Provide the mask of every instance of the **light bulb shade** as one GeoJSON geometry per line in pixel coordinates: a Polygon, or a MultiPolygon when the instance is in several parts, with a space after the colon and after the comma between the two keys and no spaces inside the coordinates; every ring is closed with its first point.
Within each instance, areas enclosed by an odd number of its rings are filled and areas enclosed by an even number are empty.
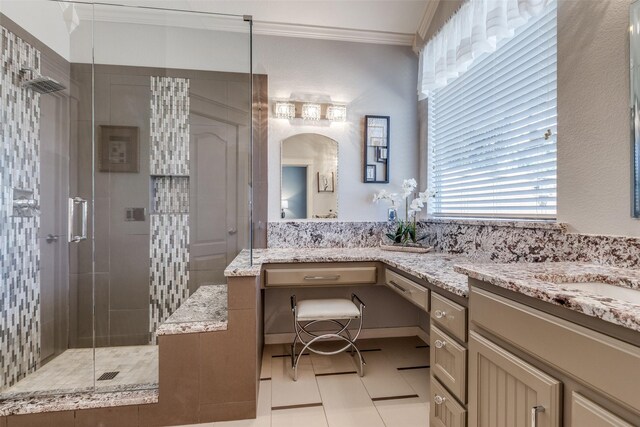
{"type": "Polygon", "coordinates": [[[289,205],[288,200],[284,199],[282,200],[281,201],[281,209],[288,209],[289,207],[289,205]]]}
{"type": "Polygon", "coordinates": [[[290,102],[286,102],[276,101],[274,108],[276,118],[287,119],[291,119],[295,118],[295,104],[290,102]]]}
{"type": "Polygon", "coordinates": [[[346,106],[338,105],[331,105],[327,107],[327,111],[326,116],[328,120],[342,122],[346,121],[346,112],[347,114],[346,106]]]}
{"type": "Polygon", "coordinates": [[[321,119],[321,105],[314,103],[306,103],[302,105],[302,118],[306,120],[312,120],[316,121],[321,119]]]}

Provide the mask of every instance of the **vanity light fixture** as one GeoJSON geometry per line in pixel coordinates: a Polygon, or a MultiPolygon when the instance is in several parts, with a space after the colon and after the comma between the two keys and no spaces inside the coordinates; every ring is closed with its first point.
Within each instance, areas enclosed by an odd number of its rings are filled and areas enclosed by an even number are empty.
{"type": "Polygon", "coordinates": [[[316,103],[304,103],[302,106],[302,118],[306,120],[310,120],[317,121],[321,119],[321,105],[316,103]]]}
{"type": "Polygon", "coordinates": [[[309,121],[316,121],[345,122],[347,118],[347,107],[343,104],[338,104],[292,100],[273,100],[273,117],[279,119],[301,119],[309,121]]]}
{"type": "Polygon", "coordinates": [[[346,121],[346,106],[342,105],[331,105],[327,107],[326,116],[327,120],[338,122],[342,122],[346,121]]]}
{"type": "Polygon", "coordinates": [[[275,114],[276,118],[285,119],[291,119],[295,118],[296,109],[294,103],[290,102],[276,101],[274,109],[275,109],[275,114]]]}
{"type": "Polygon", "coordinates": [[[282,199],[281,202],[281,218],[285,218],[285,209],[288,209],[289,207],[289,203],[287,199],[282,199]]]}

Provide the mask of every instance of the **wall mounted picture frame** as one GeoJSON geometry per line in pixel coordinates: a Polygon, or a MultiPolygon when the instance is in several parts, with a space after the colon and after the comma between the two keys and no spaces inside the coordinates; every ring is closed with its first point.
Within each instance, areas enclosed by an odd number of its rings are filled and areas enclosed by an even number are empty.
{"type": "Polygon", "coordinates": [[[364,166],[363,175],[363,181],[366,183],[389,183],[390,130],[390,116],[365,115],[364,122],[364,154],[363,162],[364,166]]]}
{"type": "Polygon", "coordinates": [[[318,172],[317,174],[318,186],[318,193],[333,193],[335,190],[335,186],[334,184],[335,180],[333,172],[326,173],[322,173],[318,172]]]}
{"type": "Polygon", "coordinates": [[[100,135],[98,148],[99,172],[112,172],[135,173],[139,173],[139,128],[131,126],[122,126],[100,125],[100,135]]]}
{"type": "Polygon", "coordinates": [[[372,182],[376,182],[376,165],[371,164],[367,164],[369,165],[366,165],[365,174],[365,182],[369,183],[372,182]]]}

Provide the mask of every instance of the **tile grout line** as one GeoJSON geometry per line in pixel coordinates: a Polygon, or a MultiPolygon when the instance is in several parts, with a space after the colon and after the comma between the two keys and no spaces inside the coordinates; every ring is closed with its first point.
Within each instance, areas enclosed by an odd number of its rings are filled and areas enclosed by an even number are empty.
{"type": "Polygon", "coordinates": [[[358,372],[354,370],[354,371],[335,372],[333,373],[323,373],[315,374],[316,377],[327,376],[334,376],[352,374],[357,374],[358,372]]]}
{"type": "Polygon", "coordinates": [[[426,369],[430,368],[430,365],[421,365],[421,366],[403,367],[395,368],[399,371],[407,370],[426,369]]]}
{"type": "Polygon", "coordinates": [[[374,402],[380,401],[395,400],[407,399],[414,398],[419,398],[419,394],[413,394],[411,395],[404,395],[392,396],[382,397],[372,398],[370,399],[374,402]]]}
{"type": "Polygon", "coordinates": [[[315,407],[324,406],[322,402],[319,402],[315,403],[300,404],[292,405],[285,405],[283,406],[271,407],[272,412],[273,411],[282,410],[295,409],[304,408],[315,407]]]}

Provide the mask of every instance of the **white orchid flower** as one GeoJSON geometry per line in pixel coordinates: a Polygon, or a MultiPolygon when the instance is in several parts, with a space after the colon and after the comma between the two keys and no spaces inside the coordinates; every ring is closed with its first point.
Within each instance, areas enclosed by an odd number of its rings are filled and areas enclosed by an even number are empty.
{"type": "Polygon", "coordinates": [[[385,190],[384,189],[379,191],[379,192],[374,194],[373,198],[373,202],[376,203],[380,201],[390,201],[393,206],[398,198],[398,194],[396,193],[389,193],[385,190]]]}
{"type": "Polygon", "coordinates": [[[424,206],[423,202],[418,198],[417,198],[413,200],[410,205],[411,210],[417,212],[421,211],[424,206]]]}
{"type": "Polygon", "coordinates": [[[414,191],[417,186],[417,181],[413,178],[409,178],[411,179],[405,179],[402,184],[403,196],[405,199],[414,191]]]}
{"type": "Polygon", "coordinates": [[[425,190],[424,192],[420,192],[419,195],[419,199],[424,202],[427,202],[429,198],[433,197],[435,193],[436,192],[434,192],[430,190],[425,190]]]}

